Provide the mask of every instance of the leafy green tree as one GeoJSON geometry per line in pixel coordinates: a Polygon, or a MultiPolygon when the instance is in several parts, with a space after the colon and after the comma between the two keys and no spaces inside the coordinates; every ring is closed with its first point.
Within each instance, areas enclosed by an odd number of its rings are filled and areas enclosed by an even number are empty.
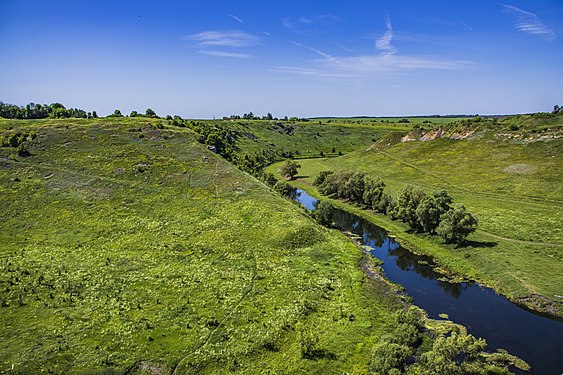
{"type": "Polygon", "coordinates": [[[334,173],[334,171],[328,170],[326,171],[321,171],[318,176],[317,176],[313,182],[313,185],[316,187],[320,187],[325,181],[327,177],[328,176],[334,173]]]}
{"type": "Polygon", "coordinates": [[[296,188],[284,181],[279,181],[274,185],[273,189],[277,192],[286,197],[293,200],[296,198],[296,188]]]}
{"type": "Polygon", "coordinates": [[[474,232],[478,224],[477,219],[467,211],[463,205],[457,205],[441,216],[439,225],[436,230],[437,234],[441,236],[447,243],[462,243],[469,234],[474,232]]]}
{"type": "Polygon", "coordinates": [[[145,114],[146,116],[151,117],[157,117],[156,113],[150,108],[147,108],[145,114]]]}
{"type": "Polygon", "coordinates": [[[129,117],[135,117],[139,116],[138,112],[134,110],[130,113],[129,117]]]}
{"type": "Polygon", "coordinates": [[[416,230],[420,229],[420,225],[416,211],[417,208],[422,199],[426,195],[423,191],[416,189],[409,185],[402,191],[398,199],[397,204],[397,217],[403,222],[408,224],[411,228],[416,230]]]}
{"type": "Polygon", "coordinates": [[[286,178],[286,179],[293,180],[297,174],[299,170],[297,169],[301,167],[297,162],[290,160],[288,160],[283,164],[281,168],[281,172],[282,176],[286,178]]]}
{"type": "Polygon", "coordinates": [[[451,196],[445,190],[441,190],[439,191],[434,193],[433,195],[436,201],[437,207],[441,215],[445,213],[450,210],[453,200],[451,196]]]}
{"type": "Polygon", "coordinates": [[[262,174],[261,179],[268,185],[272,187],[278,182],[273,173],[266,172],[262,174]]]}
{"type": "Polygon", "coordinates": [[[92,112],[92,117],[94,118],[98,118],[97,112],[95,111],[92,112]]]}
{"type": "Polygon", "coordinates": [[[380,213],[382,213],[388,215],[393,219],[393,217],[392,213],[394,212],[396,205],[396,203],[392,196],[388,193],[384,192],[376,206],[373,207],[374,210],[380,213]]]}
{"type": "Polygon", "coordinates": [[[434,196],[427,195],[423,197],[416,210],[416,214],[418,218],[420,224],[424,232],[430,233],[434,233],[438,225],[439,225],[441,213],[436,200],[434,196]]]}
{"type": "Polygon", "coordinates": [[[361,204],[363,202],[364,188],[364,183],[365,173],[360,171],[352,173],[349,177],[344,183],[342,190],[341,196],[348,199],[353,202],[361,204]]]}
{"type": "Polygon", "coordinates": [[[377,344],[374,348],[368,369],[371,374],[401,374],[400,370],[405,367],[407,359],[411,354],[411,349],[403,345],[384,341],[384,342],[377,344]]]}
{"type": "Polygon", "coordinates": [[[120,110],[118,109],[116,109],[113,114],[112,114],[107,117],[123,117],[123,116],[120,110]]]}
{"type": "Polygon", "coordinates": [[[364,203],[367,207],[375,209],[379,204],[382,198],[384,192],[385,184],[384,182],[378,179],[368,178],[366,177],[364,180],[364,192],[362,198],[364,203]]]}

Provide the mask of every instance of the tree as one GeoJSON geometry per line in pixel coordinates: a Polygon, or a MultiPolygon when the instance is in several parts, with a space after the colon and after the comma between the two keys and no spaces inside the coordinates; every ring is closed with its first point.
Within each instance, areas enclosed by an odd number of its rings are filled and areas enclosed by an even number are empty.
{"type": "Polygon", "coordinates": [[[343,197],[348,199],[351,201],[361,204],[364,192],[365,185],[364,184],[365,173],[357,171],[351,174],[344,184],[339,194],[343,197]]]}
{"type": "Polygon", "coordinates": [[[420,225],[425,232],[433,234],[440,222],[441,213],[436,200],[434,196],[430,196],[426,195],[421,201],[416,209],[416,214],[418,218],[420,225]]]}
{"type": "Polygon", "coordinates": [[[116,109],[113,114],[112,114],[107,117],[123,117],[123,116],[120,110],[118,109],[116,109]]]}
{"type": "Polygon", "coordinates": [[[273,173],[266,172],[262,174],[261,179],[268,185],[272,187],[278,182],[273,173]]]}
{"type": "Polygon", "coordinates": [[[147,108],[145,114],[146,116],[151,117],[157,117],[156,113],[150,108],[147,108]]]}
{"type": "Polygon", "coordinates": [[[452,208],[440,217],[440,223],[436,230],[437,234],[441,236],[447,243],[462,243],[469,234],[474,232],[478,224],[477,219],[467,211],[463,205],[457,205],[456,207],[452,208]]]}
{"type": "Polygon", "coordinates": [[[445,213],[451,209],[451,205],[453,201],[452,197],[444,190],[440,190],[440,191],[433,193],[433,195],[436,201],[438,210],[439,210],[440,214],[441,215],[445,213]]]}
{"type": "Polygon", "coordinates": [[[281,168],[281,172],[282,176],[286,178],[286,179],[293,180],[295,176],[296,176],[298,172],[298,168],[302,167],[295,161],[288,160],[283,164],[281,168]]]}
{"type": "Polygon", "coordinates": [[[139,115],[137,111],[132,111],[129,116],[130,117],[137,117],[139,115]]]}
{"type": "Polygon", "coordinates": [[[425,194],[423,191],[416,189],[409,185],[402,191],[398,199],[397,204],[397,217],[403,222],[408,224],[411,228],[416,230],[420,229],[420,225],[416,211],[418,206],[425,194]]]}
{"type": "Polygon", "coordinates": [[[296,198],[296,188],[284,181],[279,181],[274,185],[273,189],[277,192],[286,197],[293,200],[296,198]]]}
{"type": "Polygon", "coordinates": [[[364,178],[364,185],[363,202],[367,207],[375,209],[379,204],[383,195],[385,184],[382,180],[376,180],[372,178],[364,178]]]}
{"type": "Polygon", "coordinates": [[[326,178],[330,175],[334,173],[333,171],[329,170],[325,171],[321,171],[314,181],[313,184],[315,187],[319,187],[324,183],[326,178]]]}
{"type": "Polygon", "coordinates": [[[271,113],[267,113],[266,118],[264,119],[269,120],[273,120],[273,117],[271,113]]]}
{"type": "Polygon", "coordinates": [[[97,112],[95,111],[92,112],[92,117],[94,118],[98,118],[97,112]]]}

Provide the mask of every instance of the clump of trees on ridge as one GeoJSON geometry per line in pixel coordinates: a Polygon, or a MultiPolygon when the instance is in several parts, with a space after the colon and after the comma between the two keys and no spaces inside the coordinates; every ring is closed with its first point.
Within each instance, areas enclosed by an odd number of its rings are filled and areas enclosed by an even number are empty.
{"type": "Polygon", "coordinates": [[[75,108],[70,108],[68,109],[60,103],[44,104],[40,104],[30,103],[25,106],[19,106],[2,102],[0,100],[0,117],[8,119],[32,119],[55,118],[97,118],[98,116],[96,112],[87,112],[81,109],[75,108]]]}
{"type": "Polygon", "coordinates": [[[409,185],[403,189],[397,198],[392,197],[385,189],[385,183],[381,180],[372,178],[360,171],[341,170],[339,171],[322,171],[316,178],[313,183],[321,194],[351,201],[364,207],[389,216],[392,220],[399,220],[406,224],[413,230],[420,233],[427,233],[440,236],[448,243],[463,243],[468,235],[476,230],[478,220],[461,205],[454,205],[451,196],[444,190],[428,194],[409,185]]]}

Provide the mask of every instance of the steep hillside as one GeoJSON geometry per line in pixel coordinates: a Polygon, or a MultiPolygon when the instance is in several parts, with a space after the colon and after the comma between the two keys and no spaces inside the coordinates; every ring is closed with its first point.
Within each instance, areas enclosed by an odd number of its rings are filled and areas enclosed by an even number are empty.
{"type": "Polygon", "coordinates": [[[0,134],[36,132],[38,137],[26,143],[29,154],[19,156],[15,148],[0,147],[0,286],[2,290],[0,313],[0,372],[28,373],[49,372],[59,373],[102,372],[151,369],[155,373],[184,372],[214,372],[227,369],[255,372],[267,369],[274,371],[339,373],[367,366],[370,351],[356,349],[370,346],[384,331],[397,305],[394,297],[385,297],[387,286],[369,283],[357,265],[363,255],[343,235],[320,227],[296,207],[201,146],[190,130],[163,127],[159,120],[140,119],[1,121],[0,134]],[[323,354],[314,360],[302,359],[300,338],[307,329],[313,330],[323,354]]]}

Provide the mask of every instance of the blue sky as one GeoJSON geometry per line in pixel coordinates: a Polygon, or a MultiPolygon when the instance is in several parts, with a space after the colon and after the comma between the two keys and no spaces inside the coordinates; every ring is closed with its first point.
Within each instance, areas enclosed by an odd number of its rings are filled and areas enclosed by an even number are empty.
{"type": "Polygon", "coordinates": [[[451,114],[491,114],[548,111],[556,104],[563,104],[563,0],[518,0],[502,2],[480,0],[440,1],[292,1],[79,1],[56,1],[0,0],[0,100],[14,104],[62,102],[68,107],[78,107],[105,115],[117,108],[126,114],[133,110],[143,111],[149,106],[159,114],[177,114],[192,118],[207,118],[250,112],[261,115],[271,112],[275,116],[325,116],[451,114]]]}

